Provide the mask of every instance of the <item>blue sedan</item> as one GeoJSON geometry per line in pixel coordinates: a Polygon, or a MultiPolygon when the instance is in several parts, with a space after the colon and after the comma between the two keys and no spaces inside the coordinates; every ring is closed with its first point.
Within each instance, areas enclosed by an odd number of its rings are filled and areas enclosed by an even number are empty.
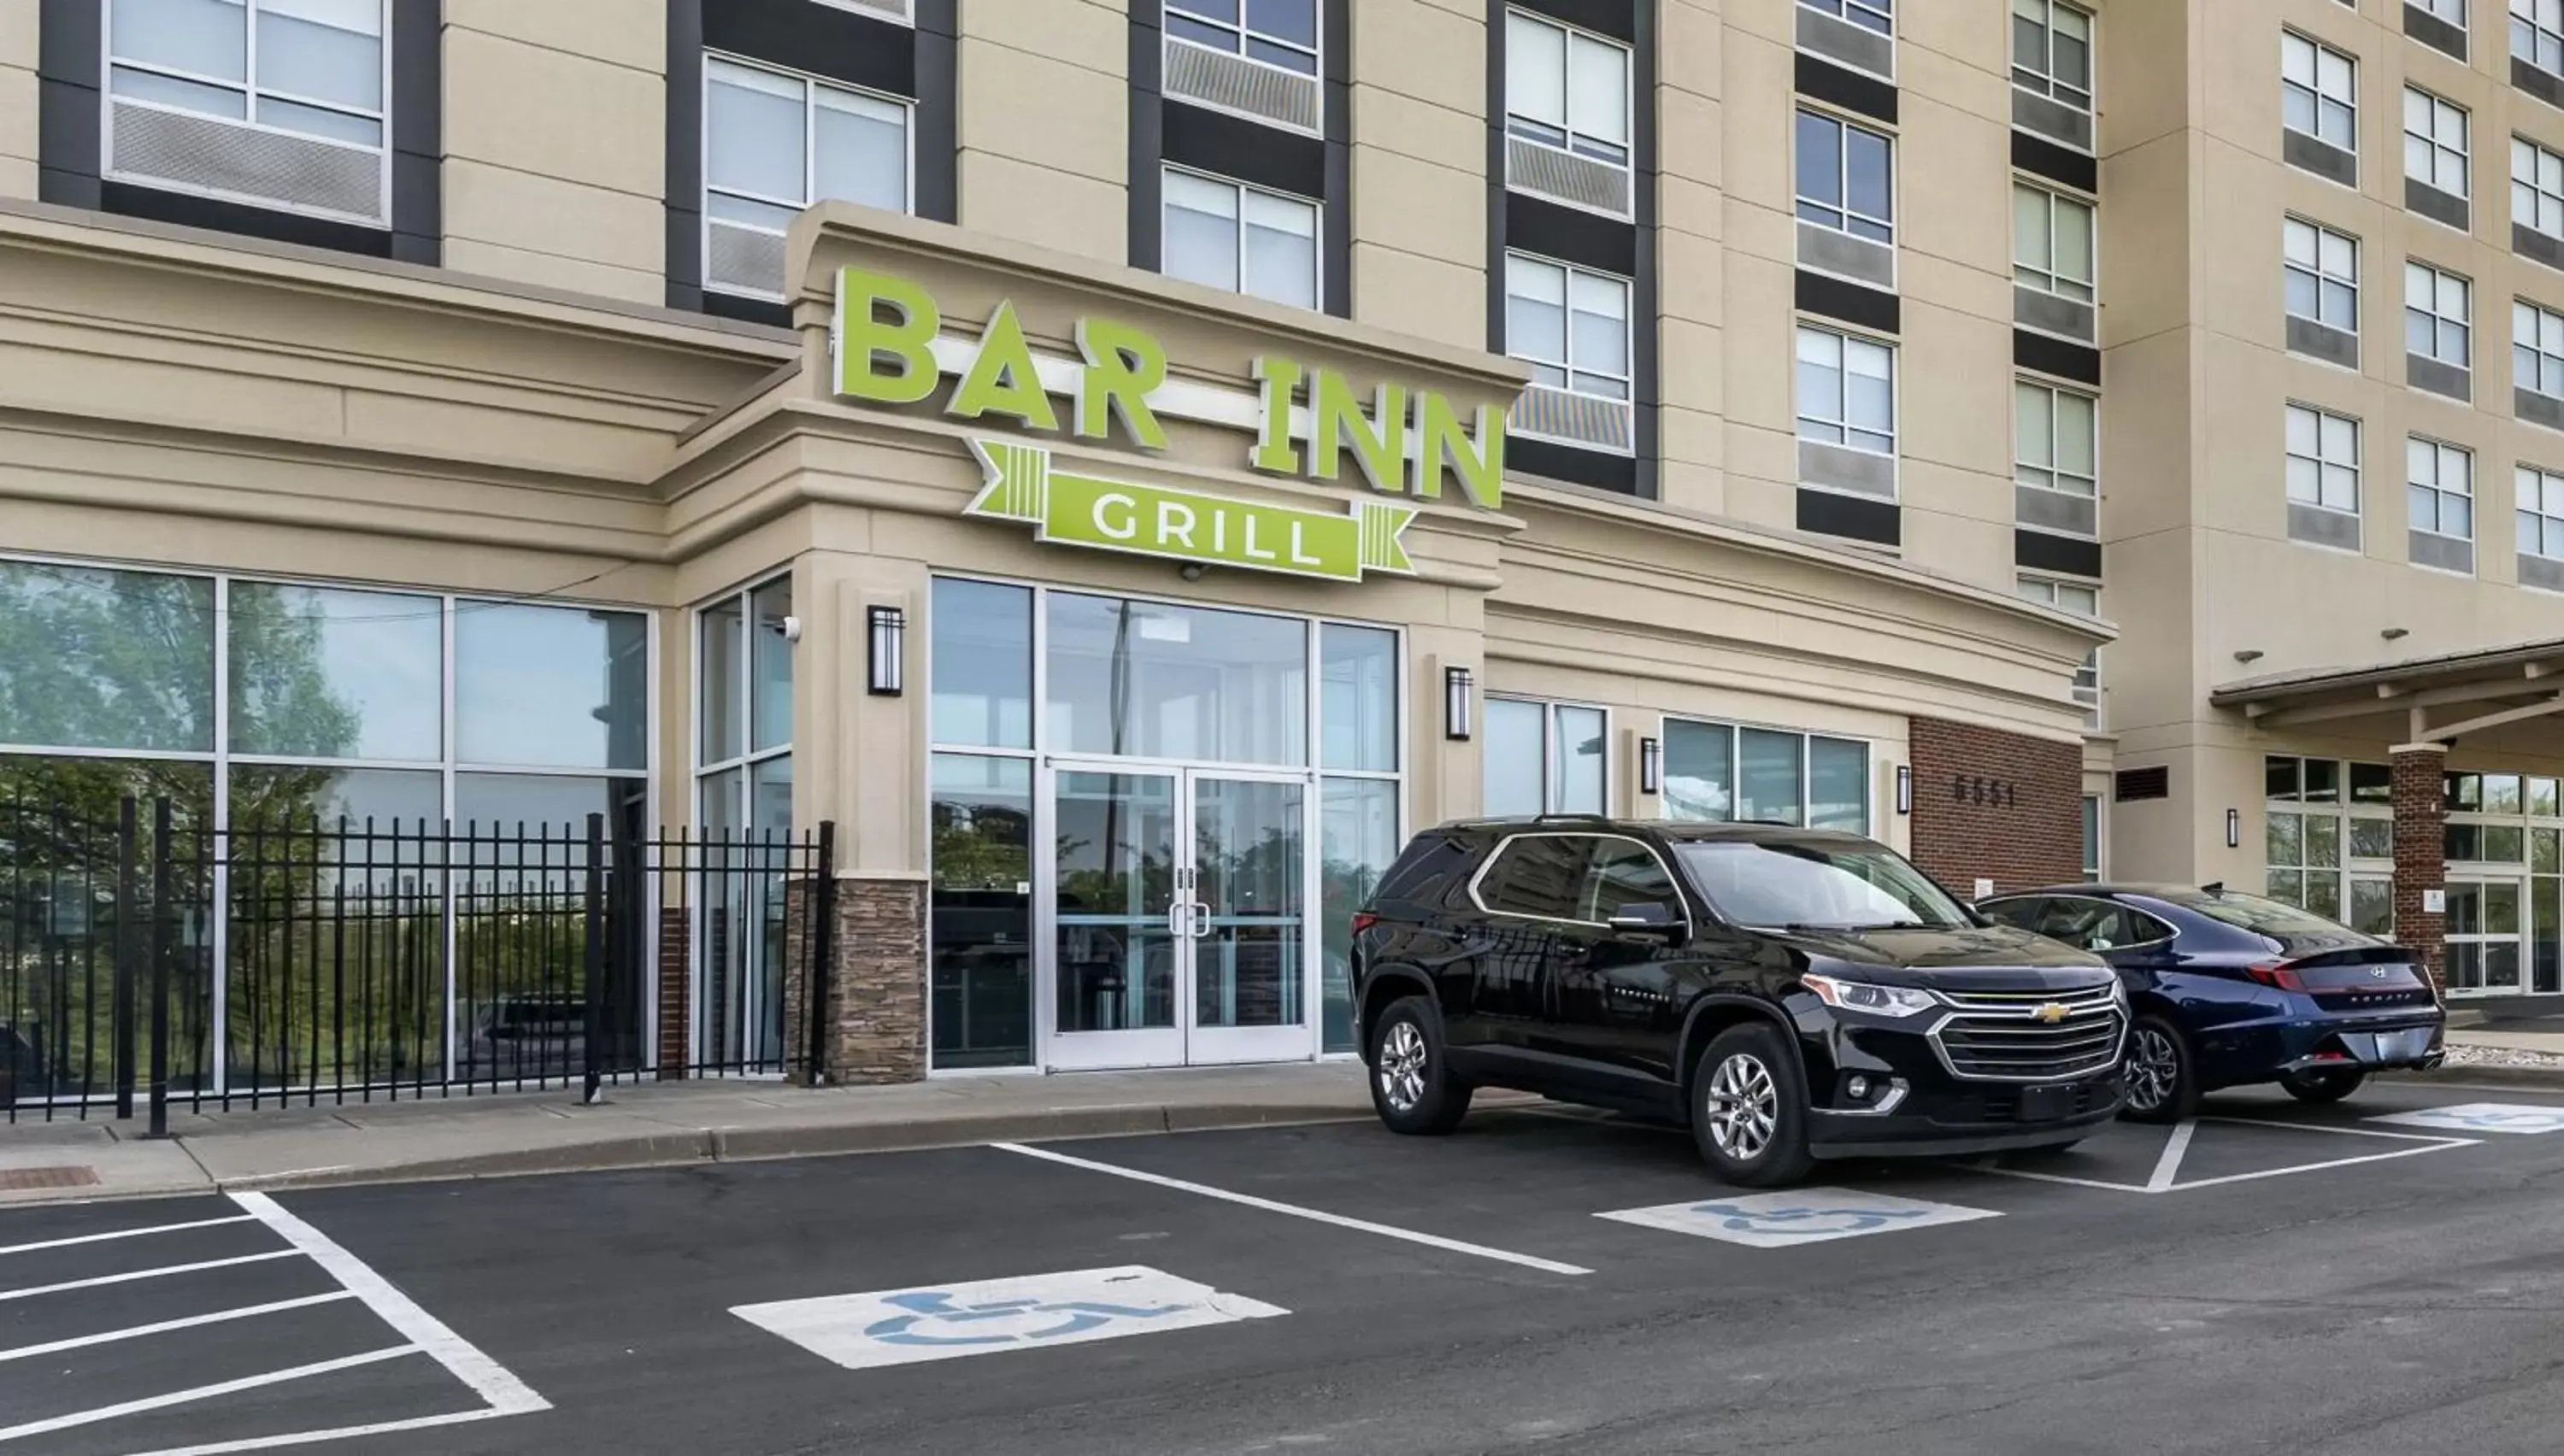
{"type": "Polygon", "coordinates": [[[2125,1117],[2172,1123],[2192,1116],[2203,1093],[2241,1085],[2276,1083],[2303,1103],[2333,1103],[2350,1096],[2375,1070],[2436,1067],[2444,1059],[2444,1012],[2437,992],[2411,951],[2275,901],[2211,887],[2085,885],[2054,888],[1995,898],[1976,907],[1987,917],[2099,954],[2116,966],[2127,988],[2133,1016],[2127,1047],[2125,1117]]]}

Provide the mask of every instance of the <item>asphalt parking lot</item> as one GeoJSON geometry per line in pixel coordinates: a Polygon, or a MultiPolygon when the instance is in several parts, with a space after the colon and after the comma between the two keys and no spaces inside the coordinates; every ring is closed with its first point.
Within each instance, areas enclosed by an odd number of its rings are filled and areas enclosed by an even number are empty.
{"type": "Polygon", "coordinates": [[[2389,1084],[2320,1112],[2261,1094],[2217,1099],[2183,1129],[2111,1127],[2071,1152],[2022,1162],[1823,1164],[1814,1187],[1749,1197],[1706,1176],[1683,1134],[1552,1106],[1482,1113],[1449,1140],[1397,1140],[1365,1123],[602,1174],[53,1207],[0,1214],[0,1455],[158,1456],[291,1448],[356,1452],[2551,1452],[2564,1403],[2550,1355],[2564,1330],[2563,1098],[2435,1084],[2389,1084]]]}

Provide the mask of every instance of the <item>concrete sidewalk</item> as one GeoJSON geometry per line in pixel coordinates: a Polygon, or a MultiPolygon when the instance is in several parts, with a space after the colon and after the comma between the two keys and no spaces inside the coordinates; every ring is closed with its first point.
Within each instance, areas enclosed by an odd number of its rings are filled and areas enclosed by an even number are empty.
{"type": "Polygon", "coordinates": [[[1327,1063],[1151,1072],[972,1077],[888,1087],[800,1089],[769,1082],[690,1082],[609,1088],[600,1105],[579,1106],[574,1092],[481,1096],[173,1117],[169,1141],[143,1141],[141,1120],[32,1123],[0,1127],[0,1204],[738,1160],[1038,1139],[1097,1137],[1365,1118],[1373,1114],[1359,1065],[1327,1063]]]}

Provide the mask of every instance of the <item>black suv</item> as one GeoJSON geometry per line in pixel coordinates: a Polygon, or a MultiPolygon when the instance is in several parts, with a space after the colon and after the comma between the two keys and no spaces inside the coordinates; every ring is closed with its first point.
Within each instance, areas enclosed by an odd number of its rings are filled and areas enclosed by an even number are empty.
{"type": "Polygon", "coordinates": [[[1977,916],[1890,849],[1851,834],[1759,824],[1686,824],[1553,816],[1453,823],[1417,835],[1353,922],[1357,1016],[1376,1109],[1392,1132],[1438,1135],[1456,1127],[1478,1086],[1504,1087],[1686,1123],[1714,1170],[1736,1184],[1775,1187],[1803,1178],[1818,1156],[1967,1153],[2065,1146],[2111,1119],[2119,1109],[2127,1004],[2118,976],[2096,956],[1977,916]]]}

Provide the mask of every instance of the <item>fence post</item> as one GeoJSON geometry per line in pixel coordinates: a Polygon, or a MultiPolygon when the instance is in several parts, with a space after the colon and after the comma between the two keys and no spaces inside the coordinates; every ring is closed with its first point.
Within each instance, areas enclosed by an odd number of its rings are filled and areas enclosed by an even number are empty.
{"type": "Polygon", "coordinates": [[[155,798],[151,956],[148,1106],[148,1139],[168,1138],[167,1116],[171,935],[171,899],[172,815],[171,802],[165,795],[155,798]]]}
{"type": "Polygon", "coordinates": [[[587,817],[587,846],[585,902],[584,1070],[583,1104],[592,1105],[598,1100],[601,1083],[604,1026],[602,988],[605,975],[605,864],[604,814],[591,812],[587,817]]]}
{"type": "Polygon", "coordinates": [[[808,1020],[808,1084],[814,1087],[827,1082],[827,1031],[828,993],[833,977],[834,897],[835,885],[833,870],[834,824],[831,819],[818,825],[816,876],[808,900],[817,922],[806,941],[809,951],[801,968],[805,986],[803,999],[808,1020]]]}
{"type": "Polygon", "coordinates": [[[113,1015],[115,1118],[127,1122],[133,1117],[136,1082],[136,979],[133,962],[136,942],[133,922],[135,910],[134,882],[138,874],[135,801],[129,794],[120,800],[117,840],[117,875],[114,896],[116,922],[113,962],[113,1015]]]}

